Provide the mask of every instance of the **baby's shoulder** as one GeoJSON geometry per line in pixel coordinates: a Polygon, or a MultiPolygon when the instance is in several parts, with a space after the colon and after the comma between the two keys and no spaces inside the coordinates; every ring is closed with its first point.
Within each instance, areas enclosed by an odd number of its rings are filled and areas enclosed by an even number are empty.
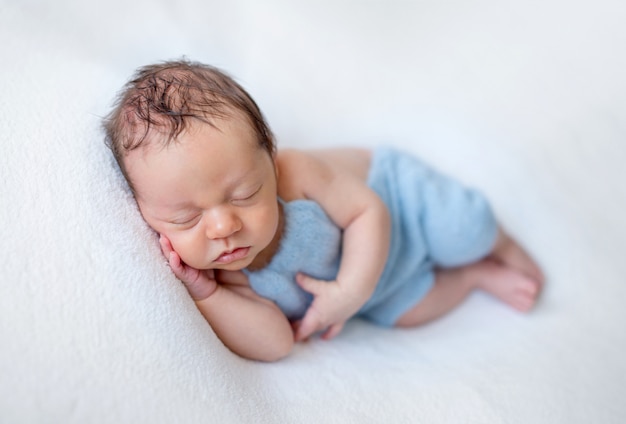
{"type": "Polygon", "coordinates": [[[295,149],[280,149],[276,155],[277,181],[278,195],[284,200],[289,202],[295,200],[306,199],[304,188],[303,180],[308,173],[306,169],[307,156],[303,151],[295,149]]]}
{"type": "Polygon", "coordinates": [[[306,193],[311,188],[315,189],[332,184],[333,179],[342,174],[355,176],[360,180],[365,181],[369,170],[371,159],[371,153],[368,149],[350,148],[320,149],[312,150],[302,150],[291,148],[279,150],[276,156],[276,162],[278,174],[278,181],[279,195],[287,200],[307,199],[306,193]]]}

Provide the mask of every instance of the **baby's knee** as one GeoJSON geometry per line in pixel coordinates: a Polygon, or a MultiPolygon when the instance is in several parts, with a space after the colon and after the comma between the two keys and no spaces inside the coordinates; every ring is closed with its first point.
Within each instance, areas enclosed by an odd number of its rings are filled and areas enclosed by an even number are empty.
{"type": "Polygon", "coordinates": [[[428,241],[428,249],[430,257],[436,265],[443,267],[458,267],[474,263],[492,254],[499,240],[499,231],[497,223],[493,220],[492,222],[477,222],[474,228],[468,228],[472,226],[467,223],[466,228],[459,230],[452,228],[441,228],[439,234],[434,234],[428,241]]]}
{"type": "Polygon", "coordinates": [[[423,213],[422,224],[427,246],[432,260],[438,265],[445,267],[461,266],[478,261],[491,253],[497,240],[498,234],[498,224],[494,213],[488,201],[480,192],[466,188],[455,182],[450,182],[442,188],[436,185],[425,191],[426,207],[423,213]]]}

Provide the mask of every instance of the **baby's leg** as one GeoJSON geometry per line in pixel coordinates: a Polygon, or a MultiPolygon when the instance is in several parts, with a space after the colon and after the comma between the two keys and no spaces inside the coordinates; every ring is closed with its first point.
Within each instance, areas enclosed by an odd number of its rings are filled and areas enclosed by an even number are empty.
{"type": "Polygon", "coordinates": [[[525,312],[532,308],[540,292],[543,281],[543,276],[539,268],[525,252],[508,236],[504,232],[500,231],[499,237],[493,252],[489,257],[476,263],[452,269],[441,269],[436,272],[435,283],[431,290],[423,300],[399,318],[395,325],[402,327],[416,326],[438,318],[451,310],[463,301],[470,292],[475,289],[481,289],[489,293],[518,310],[525,312]]]}

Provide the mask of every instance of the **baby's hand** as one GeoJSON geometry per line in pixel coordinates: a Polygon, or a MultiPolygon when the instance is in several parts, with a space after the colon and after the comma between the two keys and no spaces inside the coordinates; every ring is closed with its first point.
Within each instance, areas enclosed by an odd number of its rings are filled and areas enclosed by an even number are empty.
{"type": "Polygon", "coordinates": [[[317,280],[300,273],[296,277],[297,283],[306,291],[314,295],[314,299],[301,321],[295,325],[295,340],[300,341],[305,340],[316,332],[325,330],[321,337],[326,340],[333,338],[341,332],[346,321],[354,315],[364,303],[356,299],[360,296],[354,296],[346,292],[337,281],[327,281],[317,280]]]}
{"type": "Polygon", "coordinates": [[[213,270],[199,270],[191,267],[183,263],[179,255],[174,250],[168,238],[161,234],[159,240],[162,252],[167,259],[170,267],[178,279],[182,281],[194,301],[202,300],[210,296],[216,290],[217,286],[213,270]]]}

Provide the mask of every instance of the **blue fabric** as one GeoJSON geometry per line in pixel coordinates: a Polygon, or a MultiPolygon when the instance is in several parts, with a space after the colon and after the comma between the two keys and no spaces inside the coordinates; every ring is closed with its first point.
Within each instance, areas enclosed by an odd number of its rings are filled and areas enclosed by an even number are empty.
{"type": "MultiPolygon", "coordinates": [[[[400,316],[423,298],[431,288],[434,281],[434,266],[452,267],[474,262],[491,252],[497,233],[497,223],[488,202],[479,192],[465,187],[456,181],[435,171],[414,157],[392,149],[380,148],[374,151],[367,183],[382,199],[390,211],[392,223],[390,253],[382,275],[372,296],[357,315],[384,326],[392,326],[400,316]]],[[[295,281],[295,274],[300,271],[317,279],[334,280],[338,271],[341,254],[341,232],[314,201],[298,200],[284,204],[285,229],[279,250],[267,267],[259,271],[245,271],[255,292],[276,302],[290,320],[301,318],[312,300],[311,295],[301,290],[295,281]]]]}
{"type": "Polygon", "coordinates": [[[248,276],[251,287],[258,294],[274,301],[290,320],[301,319],[312,300],[312,296],[300,288],[295,281],[295,274],[302,272],[314,278],[322,280],[334,280],[338,272],[341,248],[341,231],[328,217],[318,204],[310,200],[298,200],[286,203],[282,202],[285,225],[279,248],[269,264],[259,271],[243,270],[248,276]]]}

